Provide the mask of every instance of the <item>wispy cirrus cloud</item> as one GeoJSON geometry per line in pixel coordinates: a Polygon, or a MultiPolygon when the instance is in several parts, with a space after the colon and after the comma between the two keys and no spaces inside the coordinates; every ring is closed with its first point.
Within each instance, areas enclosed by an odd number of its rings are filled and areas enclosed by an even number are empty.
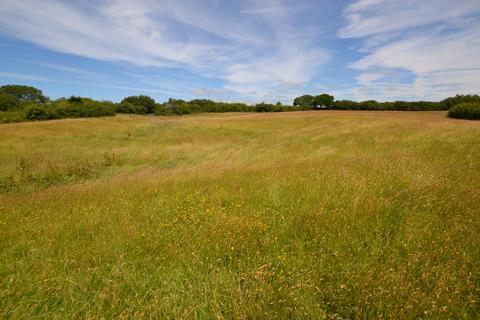
{"type": "Polygon", "coordinates": [[[276,88],[286,81],[304,83],[311,80],[329,57],[327,49],[312,43],[317,34],[310,29],[306,31],[307,26],[296,22],[303,9],[292,1],[270,0],[261,3],[253,0],[226,3],[213,0],[200,1],[152,0],[140,0],[136,1],[122,0],[81,2],[71,2],[56,0],[45,0],[40,2],[35,0],[3,0],[0,15],[0,25],[4,34],[31,42],[51,50],[95,59],[125,63],[147,68],[178,68],[208,78],[220,79],[226,82],[223,89],[231,90],[255,100],[262,100],[271,95],[276,88]],[[256,94],[252,95],[244,91],[245,86],[257,86],[256,94]]]}
{"type": "MultiPolygon", "coordinates": [[[[24,45],[33,51],[25,57],[36,70],[27,68],[14,54],[0,66],[5,73],[18,74],[11,81],[24,74],[24,80],[36,81],[34,74],[46,74],[58,83],[69,81],[107,87],[145,89],[163,99],[171,95],[177,97],[206,97],[254,102],[263,101],[277,101],[290,102],[294,96],[307,93],[335,92],[341,98],[390,100],[395,99],[440,99],[458,93],[479,93],[480,65],[476,57],[480,55],[480,2],[473,0],[448,1],[444,0],[403,1],[389,0],[301,0],[245,0],[239,1],[197,0],[122,0],[77,2],[64,0],[3,0],[0,12],[0,32],[10,38],[21,39],[38,46],[24,45]],[[53,51],[66,53],[63,63],[52,57],[43,60],[32,53],[53,51]]],[[[19,52],[23,49],[6,46],[4,51],[19,52]]]]}
{"type": "Polygon", "coordinates": [[[42,77],[35,75],[19,73],[5,72],[0,72],[0,78],[11,78],[20,80],[24,80],[43,81],[52,81],[50,78],[42,77]]]}
{"type": "Polygon", "coordinates": [[[442,0],[406,1],[391,1],[361,0],[350,5],[344,12],[347,23],[338,33],[340,37],[365,39],[365,45],[359,50],[367,53],[364,57],[350,64],[350,67],[361,72],[357,79],[358,86],[353,91],[355,96],[360,99],[376,98],[383,100],[407,98],[408,99],[440,99],[459,93],[480,93],[480,62],[477,58],[480,54],[480,2],[473,0],[446,1],[442,0]],[[404,77],[402,81],[386,81],[406,72],[411,73],[411,77],[404,77]]]}
{"type": "Polygon", "coordinates": [[[344,12],[347,23],[338,33],[342,37],[364,37],[400,31],[404,31],[407,29],[424,26],[437,23],[448,23],[453,19],[473,15],[478,12],[480,6],[478,0],[460,0],[456,1],[444,0],[425,0],[421,1],[413,0],[405,0],[401,1],[393,0],[359,0],[346,7],[344,12]]]}

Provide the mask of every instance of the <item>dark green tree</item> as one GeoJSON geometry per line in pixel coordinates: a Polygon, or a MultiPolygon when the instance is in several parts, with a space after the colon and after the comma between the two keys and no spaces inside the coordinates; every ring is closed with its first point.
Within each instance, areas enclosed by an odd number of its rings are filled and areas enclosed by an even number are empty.
{"type": "Polygon", "coordinates": [[[314,109],[321,108],[331,108],[334,104],[334,96],[326,94],[323,94],[315,96],[311,103],[311,107],[314,109]]]}
{"type": "Polygon", "coordinates": [[[82,103],[82,98],[78,96],[72,96],[66,100],[69,102],[72,103],[82,103]]]}
{"type": "Polygon", "coordinates": [[[18,107],[19,103],[18,99],[14,96],[9,94],[4,94],[0,93],[0,111],[4,111],[14,109],[18,107]]]}
{"type": "Polygon", "coordinates": [[[448,115],[449,117],[454,118],[464,119],[475,120],[480,120],[480,102],[467,102],[465,103],[461,103],[456,105],[449,110],[448,115]]]}
{"type": "Polygon", "coordinates": [[[155,100],[148,96],[142,95],[138,95],[140,96],[132,96],[125,98],[121,101],[121,105],[122,104],[127,102],[135,106],[140,107],[145,107],[143,108],[137,108],[140,110],[146,110],[146,113],[152,113],[155,111],[155,107],[156,105],[155,100]]]}
{"type": "Polygon", "coordinates": [[[7,85],[0,87],[0,94],[8,94],[13,96],[17,98],[20,103],[32,102],[35,103],[44,103],[48,101],[48,98],[43,95],[42,91],[36,88],[30,86],[16,85],[7,85]]]}
{"type": "Polygon", "coordinates": [[[315,97],[311,95],[303,95],[299,97],[297,97],[295,98],[293,104],[294,106],[298,106],[304,108],[310,108],[312,107],[312,103],[315,97]]]}
{"type": "Polygon", "coordinates": [[[456,105],[460,104],[461,103],[465,103],[480,102],[480,96],[478,95],[458,95],[458,93],[455,97],[451,97],[447,98],[440,102],[443,103],[446,107],[446,109],[449,109],[456,105]]]}

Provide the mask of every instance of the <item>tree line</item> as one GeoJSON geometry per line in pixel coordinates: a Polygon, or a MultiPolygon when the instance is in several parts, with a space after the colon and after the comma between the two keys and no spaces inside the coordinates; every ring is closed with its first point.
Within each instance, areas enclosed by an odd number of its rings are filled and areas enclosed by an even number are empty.
{"type": "Polygon", "coordinates": [[[476,95],[457,95],[453,97],[450,97],[438,102],[422,101],[406,101],[380,102],[373,100],[369,100],[360,102],[348,100],[335,100],[333,96],[326,94],[316,96],[310,95],[305,95],[295,98],[293,105],[313,109],[344,110],[381,110],[386,111],[390,110],[397,111],[445,111],[451,109],[452,107],[461,103],[465,103],[480,102],[480,96],[476,95]]]}
{"type": "Polygon", "coordinates": [[[20,121],[86,117],[112,116],[118,113],[166,115],[181,115],[206,112],[278,112],[312,110],[386,110],[409,111],[432,111],[449,110],[459,104],[480,104],[480,95],[459,95],[445,99],[439,102],[419,101],[406,101],[380,102],[373,100],[359,102],[348,100],[335,100],[334,96],[328,94],[312,95],[303,95],[295,98],[292,105],[284,105],[279,102],[273,104],[264,102],[253,105],[237,102],[219,102],[207,99],[196,99],[189,101],[171,98],[166,102],[158,103],[152,98],[145,95],[131,96],[124,98],[120,103],[114,103],[110,101],[98,101],[90,98],[74,96],[53,100],[46,97],[40,89],[29,86],[15,85],[5,85],[0,87],[0,122],[16,122],[20,121]]]}

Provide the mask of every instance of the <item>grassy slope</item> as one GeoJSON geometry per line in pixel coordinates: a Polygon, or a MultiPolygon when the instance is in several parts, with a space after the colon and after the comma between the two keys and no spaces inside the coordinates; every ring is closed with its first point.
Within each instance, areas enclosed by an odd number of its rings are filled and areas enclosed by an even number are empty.
{"type": "Polygon", "coordinates": [[[446,118],[443,112],[324,112],[271,114],[225,114],[165,117],[118,116],[114,118],[66,120],[0,125],[0,308],[0,317],[25,318],[113,318],[132,317],[175,318],[319,318],[337,315],[344,318],[480,318],[480,123],[446,118]]]}

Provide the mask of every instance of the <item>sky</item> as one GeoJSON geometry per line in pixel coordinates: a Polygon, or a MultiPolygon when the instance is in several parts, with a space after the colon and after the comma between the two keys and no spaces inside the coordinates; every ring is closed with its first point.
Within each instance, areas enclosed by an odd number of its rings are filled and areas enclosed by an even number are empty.
{"type": "Polygon", "coordinates": [[[437,101],[456,94],[480,94],[480,0],[209,0],[41,0],[0,0],[0,84],[22,84],[38,87],[51,98],[74,95],[92,97],[96,99],[118,101],[127,96],[145,94],[161,102],[171,97],[185,99],[204,98],[226,101],[291,103],[293,98],[299,95],[329,93],[337,99],[392,101],[397,100],[426,100],[437,101]]]}

